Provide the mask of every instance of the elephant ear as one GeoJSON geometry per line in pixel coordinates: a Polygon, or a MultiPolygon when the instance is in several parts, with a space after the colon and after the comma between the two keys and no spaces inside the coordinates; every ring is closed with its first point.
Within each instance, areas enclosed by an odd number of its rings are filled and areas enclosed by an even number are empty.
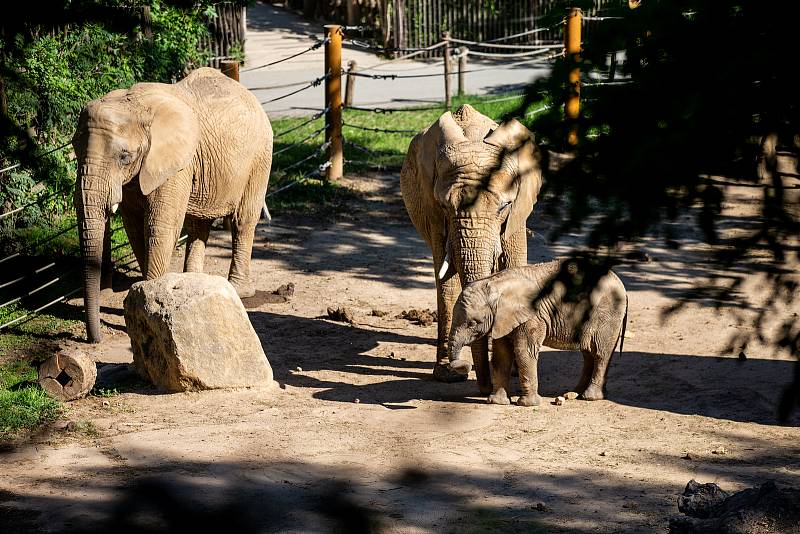
{"type": "Polygon", "coordinates": [[[439,147],[445,137],[455,133],[454,127],[458,128],[449,111],[436,122],[415,136],[410,144],[400,175],[402,197],[412,223],[429,246],[433,248],[436,242],[446,242],[444,216],[435,198],[436,172],[436,163],[439,147]]]}
{"type": "Polygon", "coordinates": [[[200,138],[200,127],[195,112],[183,101],[163,89],[149,88],[138,97],[150,122],[144,126],[148,130],[149,146],[144,158],[139,176],[140,189],[144,195],[148,195],[175,174],[189,165],[196,153],[200,138]]]}
{"type": "Polygon", "coordinates": [[[504,284],[508,286],[500,291],[496,288],[492,288],[490,299],[491,305],[494,311],[494,321],[492,326],[491,335],[494,340],[506,336],[519,326],[533,317],[533,310],[532,303],[535,296],[531,294],[531,291],[522,283],[513,280],[504,284]]]}
{"type": "Polygon", "coordinates": [[[519,187],[517,195],[511,205],[511,210],[505,223],[504,238],[508,239],[516,233],[525,228],[526,221],[532,211],[542,184],[542,175],[540,165],[540,155],[534,143],[532,134],[524,125],[514,118],[495,129],[484,141],[489,144],[502,148],[505,152],[505,158],[513,159],[513,163],[510,167],[516,169],[519,182],[519,187]]]}

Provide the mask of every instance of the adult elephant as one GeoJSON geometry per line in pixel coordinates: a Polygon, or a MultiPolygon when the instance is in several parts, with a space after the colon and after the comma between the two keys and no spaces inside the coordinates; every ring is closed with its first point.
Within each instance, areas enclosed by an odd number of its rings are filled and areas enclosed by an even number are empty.
{"type": "MultiPolygon", "coordinates": [[[[527,264],[526,221],[532,210],[542,183],[539,153],[528,130],[515,119],[500,125],[465,104],[454,113],[447,112],[412,140],[401,173],[401,187],[403,199],[414,226],[431,248],[434,260],[438,313],[437,361],[434,367],[434,378],[448,382],[466,379],[448,369],[448,340],[454,304],[464,284],[489,276],[498,270],[527,264]]],[[[488,342],[485,337],[471,345],[474,364],[481,393],[491,393],[491,380],[488,362],[488,342]]]]}
{"type": "Polygon", "coordinates": [[[248,273],[254,232],[264,203],[271,164],[273,135],[269,121],[256,98],[241,85],[211,68],[199,68],[176,84],[144,83],[113,91],[99,99],[89,102],[81,113],[73,144],[78,160],[78,173],[74,198],[80,233],[80,247],[84,262],[83,274],[87,335],[91,342],[100,342],[99,301],[101,265],[109,253],[108,220],[119,206],[125,230],[145,279],[156,279],[167,270],[176,241],[184,224],[188,234],[184,270],[202,272],[205,246],[212,222],[217,218],[230,215],[232,220],[232,259],[228,278],[241,297],[255,293],[248,273]]]}

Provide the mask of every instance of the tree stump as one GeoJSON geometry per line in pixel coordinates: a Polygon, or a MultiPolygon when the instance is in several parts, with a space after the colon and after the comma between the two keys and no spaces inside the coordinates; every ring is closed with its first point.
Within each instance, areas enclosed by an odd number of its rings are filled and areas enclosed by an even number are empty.
{"type": "Polygon", "coordinates": [[[85,396],[94,386],[97,376],[97,369],[94,360],[78,349],[65,349],[43,362],[39,368],[39,384],[48,394],[57,399],[64,401],[74,400],[85,396]]]}

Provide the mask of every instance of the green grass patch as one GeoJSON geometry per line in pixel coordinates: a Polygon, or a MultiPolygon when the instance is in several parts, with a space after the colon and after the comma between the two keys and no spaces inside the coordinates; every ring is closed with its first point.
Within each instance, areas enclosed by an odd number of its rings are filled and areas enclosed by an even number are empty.
{"type": "Polygon", "coordinates": [[[24,430],[34,430],[40,426],[55,419],[61,412],[61,406],[58,401],[48,396],[36,383],[39,374],[34,364],[29,360],[14,360],[0,365],[0,441],[5,440],[24,430]]]}
{"type": "Polygon", "coordinates": [[[121,393],[119,391],[116,387],[112,388],[98,388],[96,387],[91,390],[90,395],[97,397],[101,397],[106,398],[117,396],[121,393]]]}
{"type": "Polygon", "coordinates": [[[0,439],[8,438],[21,430],[33,430],[42,425],[55,419],[59,414],[61,409],[59,402],[50,397],[37,386],[27,386],[16,389],[0,389],[0,439]]]}
{"type": "Polygon", "coordinates": [[[30,362],[22,360],[15,361],[0,365],[0,390],[5,389],[11,389],[21,384],[28,382],[35,382],[37,379],[37,370],[30,362]]]}

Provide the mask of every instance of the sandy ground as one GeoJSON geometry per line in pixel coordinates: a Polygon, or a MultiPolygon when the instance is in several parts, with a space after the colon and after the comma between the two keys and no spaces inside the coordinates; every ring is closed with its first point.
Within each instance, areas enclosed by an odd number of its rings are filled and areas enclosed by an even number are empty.
{"type": "MultiPolygon", "coordinates": [[[[110,334],[96,351],[102,384],[118,387],[123,393],[109,398],[90,397],[70,404],[62,422],[29,442],[0,452],[0,530],[59,532],[95,528],[171,524],[186,528],[244,532],[324,532],[338,525],[348,533],[369,521],[391,532],[666,532],[668,516],[677,512],[676,498],[690,478],[736,490],[772,479],[781,484],[800,486],[800,414],[783,427],[775,421],[776,399],[793,374],[793,360],[753,345],[742,362],[736,354],[718,354],[738,328],[731,315],[700,299],[661,322],[661,314],[681,292],[708,276],[707,251],[690,231],[683,231],[678,251],[647,241],[642,248],[653,260],[622,265],[618,270],[630,293],[630,319],[624,355],[613,358],[606,401],[574,401],[555,407],[550,400],[571,388],[578,379],[580,355],[548,350],[541,359],[541,392],[548,402],[536,409],[483,404],[474,381],[445,385],[431,380],[436,325],[423,327],[393,317],[405,309],[435,307],[431,254],[408,221],[399,197],[397,175],[345,179],[361,195],[342,213],[320,217],[280,216],[258,228],[253,267],[256,285],[267,292],[292,281],[297,289],[289,303],[263,304],[248,310],[281,387],[165,395],[129,378],[131,357],[120,306],[129,280],[106,296],[103,312],[110,334]],[[356,312],[356,326],[324,319],[327,306],[348,306],[356,312]],[[390,312],[385,318],[370,316],[372,308],[390,312]]],[[[562,255],[581,237],[573,234],[553,243],[545,241],[550,222],[537,211],[530,219],[529,261],[562,255]]],[[[743,189],[725,207],[722,224],[743,226],[756,215],[752,189],[743,189]]],[[[226,274],[229,260],[228,236],[214,232],[206,272],[226,274]]],[[[728,300],[745,318],[760,306],[755,276],[728,300]]],[[[739,265],[736,271],[747,274],[753,265],[739,265]]]]}

